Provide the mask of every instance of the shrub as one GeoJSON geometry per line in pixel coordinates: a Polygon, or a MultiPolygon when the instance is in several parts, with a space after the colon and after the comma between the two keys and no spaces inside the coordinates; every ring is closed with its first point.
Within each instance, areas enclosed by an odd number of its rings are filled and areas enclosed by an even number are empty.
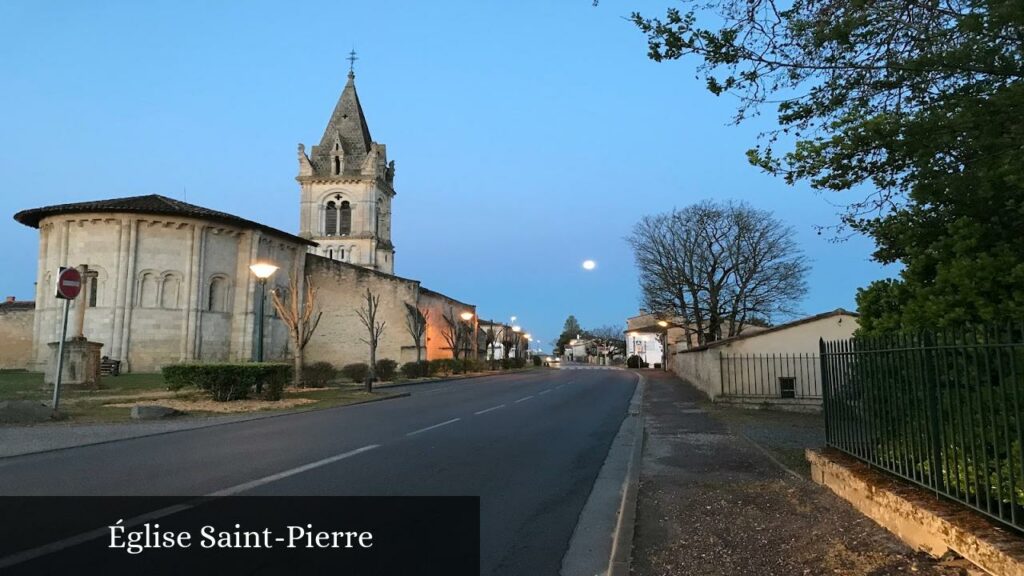
{"type": "Polygon", "coordinates": [[[640,368],[641,361],[641,357],[637,355],[632,355],[627,358],[627,368],[640,368]]]}
{"type": "Polygon", "coordinates": [[[369,366],[365,363],[354,363],[343,366],[340,373],[346,378],[354,382],[359,383],[365,382],[366,378],[369,374],[369,366]]]}
{"type": "Polygon", "coordinates": [[[376,362],[375,374],[378,379],[384,381],[392,381],[396,375],[397,362],[391,359],[381,359],[376,362]]]}
{"type": "Polygon", "coordinates": [[[401,370],[402,375],[407,378],[416,378],[428,376],[430,371],[430,363],[425,360],[417,362],[409,362],[402,365],[401,370]]]}
{"type": "Polygon", "coordinates": [[[440,359],[434,359],[429,362],[429,375],[442,375],[446,376],[452,373],[454,361],[451,359],[444,358],[440,359]]]}
{"type": "Polygon", "coordinates": [[[209,393],[215,401],[228,401],[245,399],[253,389],[265,400],[280,400],[284,385],[290,379],[292,367],[288,364],[274,363],[247,363],[233,364],[223,363],[221,364],[181,364],[162,367],[162,374],[170,390],[179,390],[185,387],[192,386],[209,393]]]}
{"type": "Polygon", "coordinates": [[[302,385],[305,387],[326,387],[337,378],[338,371],[333,365],[328,362],[321,361],[303,367],[302,376],[302,385]]]}
{"type": "Polygon", "coordinates": [[[542,358],[539,356],[534,355],[532,358],[533,365],[536,367],[540,367],[542,364],[542,358]]]}
{"type": "Polygon", "coordinates": [[[506,370],[511,369],[512,365],[512,363],[510,359],[506,358],[502,358],[500,361],[500,367],[502,370],[506,370]]]}
{"type": "Polygon", "coordinates": [[[513,368],[517,369],[521,369],[525,367],[526,363],[526,359],[521,357],[511,359],[513,368]]]}

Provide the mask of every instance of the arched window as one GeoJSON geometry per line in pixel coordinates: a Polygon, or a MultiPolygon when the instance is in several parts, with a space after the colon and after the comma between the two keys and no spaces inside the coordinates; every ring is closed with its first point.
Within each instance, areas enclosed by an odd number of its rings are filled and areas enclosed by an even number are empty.
{"type": "Polygon", "coordinates": [[[163,278],[160,295],[161,307],[167,309],[178,309],[180,285],[181,283],[179,276],[172,273],[167,273],[163,278]]]}
{"type": "Polygon", "coordinates": [[[213,312],[226,312],[228,305],[228,280],[221,276],[214,276],[210,281],[208,293],[207,310],[213,312]]]}
{"type": "Polygon", "coordinates": [[[349,201],[342,201],[340,208],[340,222],[339,233],[342,235],[349,235],[351,232],[351,207],[349,201]]]}
{"type": "Polygon", "coordinates": [[[339,175],[341,171],[341,161],[340,157],[336,156],[333,158],[334,166],[334,173],[335,175],[339,175]]]}
{"type": "Polygon", "coordinates": [[[88,307],[96,307],[98,300],[98,293],[99,287],[98,276],[94,275],[87,276],[88,290],[88,307]]]}
{"type": "Polygon", "coordinates": [[[344,248],[340,248],[342,249],[339,249],[339,259],[343,261],[344,261],[345,257],[345,252],[344,248]]]}
{"type": "Polygon", "coordinates": [[[328,249],[328,258],[333,260],[334,258],[334,254],[333,249],[328,249]]]}
{"type": "Polygon", "coordinates": [[[330,236],[336,235],[337,231],[338,213],[337,207],[334,201],[327,202],[325,218],[325,235],[330,236]]]}
{"type": "Polygon", "coordinates": [[[384,227],[384,207],[382,199],[378,199],[376,207],[377,207],[376,222],[376,232],[378,236],[382,236],[384,227]]]}
{"type": "Polygon", "coordinates": [[[157,274],[153,272],[144,272],[141,276],[139,290],[139,306],[143,308],[156,308],[158,305],[158,292],[159,286],[157,274]]]}

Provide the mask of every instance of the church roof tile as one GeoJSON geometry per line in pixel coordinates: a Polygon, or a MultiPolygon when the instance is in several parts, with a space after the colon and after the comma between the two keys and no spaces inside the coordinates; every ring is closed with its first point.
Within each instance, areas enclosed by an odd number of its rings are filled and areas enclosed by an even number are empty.
{"type": "Polygon", "coordinates": [[[281,230],[231,214],[210,209],[163,196],[154,194],[148,195],[56,205],[24,210],[15,214],[13,219],[27,226],[38,228],[40,221],[44,218],[56,215],[95,212],[113,212],[170,215],[203,219],[244,228],[257,229],[265,233],[302,244],[316,246],[316,243],[281,230]]]}

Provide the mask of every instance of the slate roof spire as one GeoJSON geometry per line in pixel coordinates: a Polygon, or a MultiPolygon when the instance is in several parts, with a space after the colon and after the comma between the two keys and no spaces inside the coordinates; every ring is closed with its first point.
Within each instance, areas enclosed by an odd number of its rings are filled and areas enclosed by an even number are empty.
{"type": "Polygon", "coordinates": [[[369,152],[372,141],[363,111],[356,91],[354,70],[350,69],[347,82],[336,105],[320,142],[320,149],[326,151],[332,149],[336,143],[340,143],[346,156],[363,156],[369,152]]]}

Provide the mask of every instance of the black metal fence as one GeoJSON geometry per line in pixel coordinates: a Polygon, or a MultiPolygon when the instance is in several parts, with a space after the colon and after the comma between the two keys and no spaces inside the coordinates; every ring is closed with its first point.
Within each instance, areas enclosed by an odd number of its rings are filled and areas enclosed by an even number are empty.
{"type": "Polygon", "coordinates": [[[721,354],[720,359],[720,369],[722,385],[722,395],[728,397],[762,399],[822,399],[821,385],[820,360],[818,354],[741,354],[731,355],[721,354]]]}
{"type": "Polygon", "coordinates": [[[1024,434],[1024,325],[1019,326],[821,342],[821,352],[827,444],[887,471],[968,506],[1017,529],[1024,529],[1024,463],[1021,452],[1024,434]]]}

